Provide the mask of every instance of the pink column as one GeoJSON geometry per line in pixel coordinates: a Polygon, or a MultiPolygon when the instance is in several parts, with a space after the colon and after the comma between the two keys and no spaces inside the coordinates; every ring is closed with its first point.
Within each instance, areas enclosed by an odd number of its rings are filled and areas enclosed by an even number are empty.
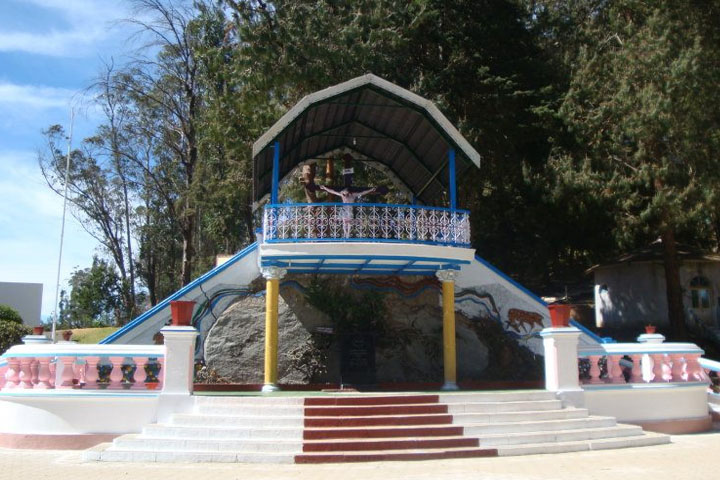
{"type": "Polygon", "coordinates": [[[46,389],[53,388],[50,382],[51,373],[50,372],[50,365],[51,357],[38,357],[38,382],[35,388],[42,389],[46,389]]]}
{"type": "Polygon", "coordinates": [[[32,379],[31,364],[34,360],[34,357],[21,357],[20,360],[19,386],[24,389],[32,389],[33,387],[32,379]]]}
{"type": "Polygon", "coordinates": [[[707,375],[703,370],[699,363],[700,354],[688,354],[685,356],[686,362],[687,381],[707,381],[707,375]]]}
{"type": "Polygon", "coordinates": [[[60,356],[58,360],[62,362],[61,384],[56,387],[62,389],[70,389],[74,386],[73,382],[74,376],[73,367],[76,357],[66,357],[61,357],[60,356]]]}
{"type": "Polygon", "coordinates": [[[598,355],[594,355],[588,357],[590,364],[590,371],[589,369],[590,380],[587,382],[590,384],[598,384],[605,383],[600,379],[601,371],[599,366],[599,362],[602,357],[598,355]]]}
{"type": "Polygon", "coordinates": [[[626,383],[619,363],[623,356],[617,355],[608,355],[608,373],[612,367],[612,376],[611,383],[617,383],[619,384],[626,383]]]}
{"type": "Polygon", "coordinates": [[[674,382],[681,382],[686,381],[687,375],[684,376],[684,369],[685,365],[682,354],[671,354],[667,356],[669,356],[672,362],[671,373],[671,380],[674,382]]]}
{"type": "Polygon", "coordinates": [[[135,382],[133,386],[134,389],[146,389],[145,380],[146,382],[147,375],[145,371],[145,366],[147,362],[147,357],[132,357],[136,365],[136,369],[134,374],[134,378],[135,382]]]}
{"type": "Polygon", "coordinates": [[[53,363],[52,358],[49,365],[50,376],[49,381],[49,383],[51,388],[55,388],[56,380],[56,373],[57,361],[56,359],[53,363]]]}
{"type": "Polygon", "coordinates": [[[5,377],[6,382],[4,388],[5,389],[13,389],[18,387],[19,383],[20,363],[19,358],[15,357],[10,357],[12,358],[7,358],[8,366],[7,371],[5,377]]]}
{"type": "Polygon", "coordinates": [[[630,380],[631,383],[642,383],[643,381],[642,367],[641,363],[643,355],[641,354],[632,354],[631,357],[633,364],[630,380]]]}
{"type": "Polygon", "coordinates": [[[4,367],[0,367],[0,389],[4,388],[5,384],[6,381],[5,376],[7,373],[7,365],[4,367]]]}
{"type": "Polygon", "coordinates": [[[73,368],[74,378],[77,379],[77,386],[80,387],[84,386],[85,382],[85,368],[86,364],[84,359],[77,359],[73,364],[73,368]]]}
{"type": "Polygon", "coordinates": [[[649,356],[653,359],[653,374],[654,376],[652,382],[655,383],[660,383],[665,381],[663,376],[664,370],[664,354],[653,354],[649,356]]]}
{"type": "Polygon", "coordinates": [[[670,357],[667,354],[663,356],[663,378],[666,382],[670,382],[672,379],[672,373],[671,364],[670,366],[671,361],[670,357]]]}
{"type": "Polygon", "coordinates": [[[37,385],[38,384],[38,380],[39,366],[38,358],[33,358],[30,365],[31,377],[31,381],[33,385],[37,385]]]}
{"type": "Polygon", "coordinates": [[[85,373],[85,389],[97,389],[98,387],[97,381],[99,377],[98,372],[97,365],[99,361],[99,357],[85,357],[86,362],[85,373]]]}
{"type": "Polygon", "coordinates": [[[109,359],[112,365],[112,370],[110,375],[110,379],[111,383],[108,387],[110,389],[123,389],[122,385],[123,375],[122,368],[124,357],[110,357],[109,359]]]}

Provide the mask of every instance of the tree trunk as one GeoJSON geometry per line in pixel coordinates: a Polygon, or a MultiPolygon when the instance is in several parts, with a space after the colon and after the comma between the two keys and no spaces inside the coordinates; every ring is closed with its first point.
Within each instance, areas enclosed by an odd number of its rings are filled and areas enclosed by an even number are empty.
{"type": "Polygon", "coordinates": [[[687,336],[684,311],[682,297],[682,288],[679,275],[679,266],[674,231],[671,227],[666,227],[661,236],[663,248],[663,256],[666,286],[666,293],[668,309],[668,317],[671,329],[672,339],[676,341],[685,340],[687,336]]]}

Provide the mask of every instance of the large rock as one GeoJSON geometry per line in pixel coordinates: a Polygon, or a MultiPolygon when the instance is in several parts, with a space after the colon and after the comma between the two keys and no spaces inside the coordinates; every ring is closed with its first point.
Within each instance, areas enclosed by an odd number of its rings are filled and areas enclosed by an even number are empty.
{"type": "MultiPolygon", "coordinates": [[[[208,367],[222,377],[234,383],[262,384],[264,379],[265,296],[249,296],[239,300],[226,309],[209,332],[205,344],[205,360],[208,367]]],[[[278,382],[288,384],[308,383],[308,380],[301,367],[291,358],[301,358],[311,347],[311,332],[318,326],[329,324],[327,316],[308,304],[300,293],[292,288],[281,288],[278,309],[278,382]]]]}
{"type": "MultiPolygon", "coordinates": [[[[377,383],[426,382],[441,382],[443,378],[442,339],[442,313],[438,288],[430,288],[411,295],[389,292],[381,294],[385,307],[385,317],[377,320],[378,327],[375,332],[375,379],[377,383]]],[[[341,382],[341,363],[343,338],[338,335],[332,320],[309,303],[302,292],[302,284],[309,284],[309,277],[296,276],[286,279],[296,281],[284,283],[280,290],[279,307],[279,337],[278,382],[288,384],[341,382]],[[334,335],[318,334],[318,327],[335,328],[334,335]]],[[[205,359],[208,367],[222,377],[237,383],[263,383],[265,296],[250,296],[239,300],[226,309],[209,332],[205,345],[205,359]]],[[[488,365],[488,349],[481,340],[483,334],[474,321],[457,312],[456,322],[459,380],[476,380],[482,378],[488,365]]],[[[343,286],[343,292],[358,298],[365,293],[349,285],[348,277],[335,276],[328,281],[343,286]]]]}
{"type": "MultiPolygon", "coordinates": [[[[437,290],[428,290],[416,296],[405,297],[396,293],[388,293],[385,299],[387,314],[384,338],[380,338],[376,352],[377,380],[381,383],[424,382],[443,382],[442,310],[437,290]]],[[[488,350],[472,327],[472,321],[456,311],[456,339],[458,363],[458,380],[476,380],[482,377],[488,363],[488,350]]]]}

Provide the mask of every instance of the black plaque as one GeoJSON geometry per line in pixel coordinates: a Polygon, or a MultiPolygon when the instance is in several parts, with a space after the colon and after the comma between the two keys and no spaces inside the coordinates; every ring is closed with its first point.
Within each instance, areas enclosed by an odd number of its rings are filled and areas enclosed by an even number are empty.
{"type": "Polygon", "coordinates": [[[342,342],[341,367],[342,383],[348,385],[374,385],[376,381],[375,354],[375,340],[374,335],[361,333],[343,335],[342,342]]]}

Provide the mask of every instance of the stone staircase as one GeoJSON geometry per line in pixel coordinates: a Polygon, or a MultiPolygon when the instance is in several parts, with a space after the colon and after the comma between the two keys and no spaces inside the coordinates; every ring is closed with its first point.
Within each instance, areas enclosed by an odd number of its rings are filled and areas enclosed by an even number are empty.
{"type": "Polygon", "coordinates": [[[117,437],[112,444],[103,444],[85,452],[86,460],[117,461],[180,462],[317,463],[432,459],[553,453],[653,445],[670,442],[668,436],[643,432],[641,427],[615,424],[615,418],[590,416],[586,409],[564,408],[550,391],[515,391],[510,392],[465,392],[434,394],[366,394],[296,397],[196,397],[195,412],[188,414],[175,414],[168,424],[148,425],[141,434],[117,437]]]}

